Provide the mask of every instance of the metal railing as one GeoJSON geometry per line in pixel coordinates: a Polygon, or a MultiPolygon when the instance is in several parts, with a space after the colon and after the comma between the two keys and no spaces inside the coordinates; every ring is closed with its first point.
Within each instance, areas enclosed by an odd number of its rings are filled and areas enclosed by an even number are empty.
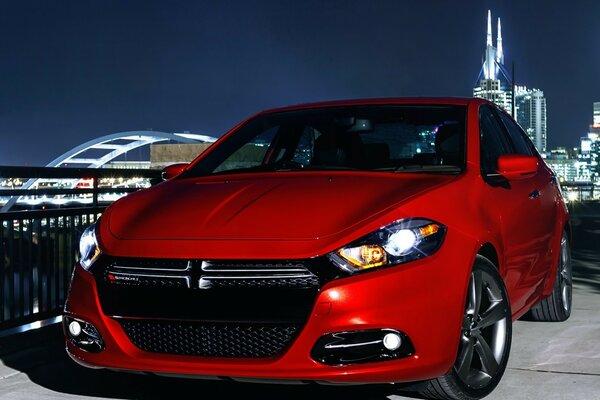
{"type": "Polygon", "coordinates": [[[29,195],[92,194],[93,198],[91,207],[63,208],[0,212],[0,330],[52,317],[60,314],[65,301],[73,266],[77,262],[79,237],[87,226],[96,221],[106,207],[98,201],[98,194],[113,192],[127,193],[139,189],[135,188],[98,188],[98,180],[107,177],[142,177],[160,181],[160,171],[146,170],[126,170],[8,167],[0,167],[0,177],[75,179],[79,178],[94,179],[93,187],[80,189],[50,188],[29,190],[21,189],[0,189],[0,197],[29,195]]]}
{"type": "Polygon", "coordinates": [[[68,168],[26,167],[0,166],[0,178],[17,178],[28,179],[22,187],[0,189],[0,198],[10,198],[6,205],[1,211],[9,211],[12,206],[16,205],[17,199],[21,196],[48,196],[67,195],[78,196],[92,194],[92,207],[99,207],[99,194],[114,193],[127,193],[141,189],[137,187],[116,187],[110,186],[100,187],[100,179],[132,178],[144,178],[155,184],[161,180],[159,170],[123,169],[102,169],[68,168]],[[35,179],[74,180],[91,180],[91,187],[38,187],[32,186],[35,179]]]}

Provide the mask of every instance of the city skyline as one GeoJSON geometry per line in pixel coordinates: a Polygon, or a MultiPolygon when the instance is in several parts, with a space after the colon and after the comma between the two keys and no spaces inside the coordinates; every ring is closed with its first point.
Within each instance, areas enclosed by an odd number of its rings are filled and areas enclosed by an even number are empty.
{"type": "Polygon", "coordinates": [[[226,2],[208,6],[190,2],[68,2],[53,6],[39,0],[5,4],[0,25],[1,44],[0,83],[4,93],[0,99],[0,134],[6,143],[0,147],[0,164],[25,165],[44,165],[56,156],[92,138],[121,131],[151,128],[166,131],[182,131],[219,136],[249,114],[266,108],[313,101],[347,98],[403,96],[471,96],[486,29],[485,20],[488,8],[501,18],[505,65],[516,64],[516,82],[543,89],[548,102],[548,148],[576,146],[589,129],[591,104],[600,100],[599,54],[594,50],[600,31],[593,18],[600,13],[600,3],[573,1],[567,8],[537,0],[526,2],[467,1],[455,4],[432,1],[413,3],[326,2],[308,1],[301,4],[264,1],[253,4],[226,2]]]}

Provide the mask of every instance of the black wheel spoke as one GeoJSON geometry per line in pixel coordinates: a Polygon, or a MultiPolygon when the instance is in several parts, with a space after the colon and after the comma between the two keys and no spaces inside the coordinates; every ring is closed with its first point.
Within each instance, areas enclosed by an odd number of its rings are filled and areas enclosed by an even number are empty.
{"type": "Polygon", "coordinates": [[[499,366],[490,347],[486,341],[481,335],[477,334],[476,337],[477,341],[474,347],[480,359],[483,371],[487,373],[490,377],[494,375],[498,369],[499,366]]]}
{"type": "Polygon", "coordinates": [[[476,316],[478,315],[481,304],[482,287],[483,285],[482,279],[481,272],[477,270],[472,272],[470,285],[469,302],[469,309],[468,311],[471,315],[476,316]]]}
{"type": "Polygon", "coordinates": [[[472,339],[464,338],[462,350],[457,360],[456,369],[457,373],[462,380],[467,381],[470,373],[472,361],[474,353],[474,344],[472,339]]]}
{"type": "Polygon", "coordinates": [[[477,328],[482,329],[488,327],[500,321],[505,318],[506,312],[503,305],[501,301],[492,303],[489,309],[481,315],[481,320],[477,324],[477,328]]]}

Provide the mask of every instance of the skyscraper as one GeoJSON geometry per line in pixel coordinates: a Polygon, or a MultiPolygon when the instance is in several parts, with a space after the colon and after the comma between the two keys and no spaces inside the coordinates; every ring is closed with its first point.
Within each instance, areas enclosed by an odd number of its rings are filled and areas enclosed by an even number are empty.
{"type": "Polygon", "coordinates": [[[600,133],[600,102],[594,102],[593,105],[593,121],[591,129],[592,130],[597,133],[600,133]]]}
{"type": "Polygon", "coordinates": [[[580,153],[578,159],[578,174],[581,178],[581,180],[590,181],[594,183],[600,183],[600,102],[595,102],[593,105],[593,117],[592,124],[590,127],[590,131],[586,136],[581,138],[581,144],[580,153]]]}
{"type": "Polygon", "coordinates": [[[512,79],[504,66],[504,56],[502,40],[501,23],[500,18],[498,18],[497,27],[497,35],[496,48],[493,44],[492,24],[491,11],[488,9],[487,34],[486,47],[482,63],[482,67],[477,80],[477,86],[473,90],[473,96],[486,99],[495,103],[512,115],[513,88],[512,79]]]}
{"type": "MultiPolygon", "coordinates": [[[[547,118],[546,99],[542,90],[530,89],[524,86],[514,86],[512,78],[504,64],[504,54],[502,37],[501,22],[499,17],[497,23],[497,38],[495,48],[493,43],[492,20],[491,13],[488,9],[486,46],[481,69],[477,81],[477,86],[473,90],[473,96],[490,100],[512,115],[514,110],[513,116],[528,134],[540,152],[545,152],[547,143],[547,118]]],[[[597,111],[597,117],[594,121],[600,132],[600,103],[594,106],[595,117],[597,111]]]]}
{"type": "Polygon", "coordinates": [[[545,152],[547,145],[547,118],[546,99],[542,90],[535,89],[529,89],[524,86],[515,86],[515,104],[516,120],[526,132],[540,152],[545,152]]]}

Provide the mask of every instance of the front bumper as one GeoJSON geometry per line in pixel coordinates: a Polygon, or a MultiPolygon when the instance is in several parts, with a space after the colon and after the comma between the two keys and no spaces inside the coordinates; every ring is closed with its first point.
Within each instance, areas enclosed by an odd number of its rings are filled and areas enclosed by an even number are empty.
{"type": "Polygon", "coordinates": [[[448,236],[442,249],[430,257],[398,266],[332,281],[326,284],[318,295],[307,323],[288,349],[276,358],[219,358],[162,354],[145,352],[134,346],[118,322],[102,312],[94,277],[77,264],[65,309],[65,315],[92,323],[101,334],[106,346],[100,353],[90,353],[77,348],[70,340],[66,340],[67,353],[77,362],[87,367],[150,372],[160,374],[250,378],[262,380],[304,380],[340,383],[374,383],[418,381],[444,375],[450,370],[456,357],[467,285],[475,249],[467,247],[460,238],[448,236]],[[312,359],[310,353],[319,338],[327,333],[382,328],[396,329],[408,335],[416,350],[412,356],[394,360],[337,366],[324,365],[312,359]]]}

